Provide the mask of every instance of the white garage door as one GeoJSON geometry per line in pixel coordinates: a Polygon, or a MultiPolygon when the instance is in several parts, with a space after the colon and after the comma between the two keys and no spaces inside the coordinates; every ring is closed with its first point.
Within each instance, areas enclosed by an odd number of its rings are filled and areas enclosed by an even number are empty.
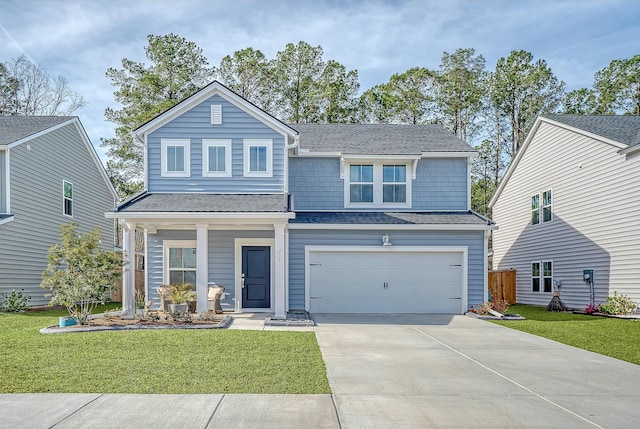
{"type": "Polygon", "coordinates": [[[462,313],[466,304],[463,294],[463,253],[458,251],[454,252],[396,251],[392,251],[312,251],[308,252],[309,296],[309,312],[317,313],[462,313]]]}

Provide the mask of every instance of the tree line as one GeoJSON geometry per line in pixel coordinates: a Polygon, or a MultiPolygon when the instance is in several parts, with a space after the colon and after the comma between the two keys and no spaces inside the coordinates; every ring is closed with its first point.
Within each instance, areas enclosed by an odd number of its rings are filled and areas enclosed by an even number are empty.
{"type": "MultiPolygon", "coordinates": [[[[438,69],[417,66],[391,76],[388,81],[361,92],[357,70],[350,70],[338,61],[324,58],[323,48],[303,42],[289,43],[272,58],[268,58],[259,50],[249,47],[225,56],[217,66],[211,66],[199,46],[175,34],[158,36],[148,35],[145,51],[148,64],[123,58],[120,68],[108,68],[106,75],[115,89],[114,97],[121,109],[106,108],[105,117],[115,124],[115,137],[100,140],[108,155],[107,170],[121,196],[128,196],[141,189],[143,149],[131,138],[131,131],[189,96],[214,79],[281,120],[292,123],[348,123],[439,124],[475,147],[479,153],[472,170],[472,209],[488,216],[487,205],[504,171],[517,152],[536,117],[546,113],[591,114],[640,114],[640,55],[615,60],[595,74],[592,87],[566,91],[566,84],[557,78],[545,61],[524,50],[513,50],[489,69],[484,57],[471,48],[458,49],[451,53],[443,52],[438,69]]],[[[15,88],[23,88],[23,79],[8,72],[9,68],[0,64],[0,114],[39,114],[28,110],[17,110],[17,106],[30,105],[26,100],[17,101],[15,88]]],[[[82,98],[69,90],[64,81],[67,94],[65,106],[82,107],[82,98]]]]}

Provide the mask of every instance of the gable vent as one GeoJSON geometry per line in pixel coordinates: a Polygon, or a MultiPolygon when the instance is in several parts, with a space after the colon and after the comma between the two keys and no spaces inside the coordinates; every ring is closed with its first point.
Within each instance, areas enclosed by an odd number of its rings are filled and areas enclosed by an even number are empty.
{"type": "Polygon", "coordinates": [[[222,124],[222,106],[220,105],[211,105],[211,124],[215,125],[219,125],[222,124]]]}

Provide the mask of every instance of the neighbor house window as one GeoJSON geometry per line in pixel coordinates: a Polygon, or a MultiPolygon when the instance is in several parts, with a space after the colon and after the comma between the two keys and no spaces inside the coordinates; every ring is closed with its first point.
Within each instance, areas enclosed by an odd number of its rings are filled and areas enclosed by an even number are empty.
{"type": "Polygon", "coordinates": [[[243,143],[244,155],[244,177],[272,177],[272,169],[273,159],[272,161],[273,144],[271,139],[245,139],[243,143]]]}
{"type": "Polygon", "coordinates": [[[190,177],[190,141],[187,139],[161,139],[161,166],[162,170],[161,175],[164,177],[190,177]]]}
{"type": "Polygon", "coordinates": [[[165,283],[171,284],[186,283],[192,284],[195,289],[196,283],[196,247],[195,242],[187,241],[165,241],[165,283]]]}
{"type": "Polygon", "coordinates": [[[540,201],[539,196],[538,194],[531,196],[531,224],[534,225],[540,223],[540,217],[539,213],[540,201]]]}
{"type": "Polygon", "coordinates": [[[549,190],[542,193],[542,222],[548,222],[552,220],[552,192],[553,191],[549,190]]]}
{"type": "Polygon", "coordinates": [[[63,180],[63,211],[64,215],[72,217],[73,215],[73,187],[72,183],[63,180]]]}
{"type": "Polygon", "coordinates": [[[373,206],[410,207],[411,194],[410,189],[410,166],[406,164],[396,164],[380,162],[370,163],[352,163],[346,168],[345,177],[345,207],[364,208],[373,206]]]}
{"type": "Polygon", "coordinates": [[[531,224],[533,225],[541,223],[548,222],[552,221],[552,190],[541,192],[543,193],[534,195],[531,198],[531,224]]]}
{"type": "Polygon", "coordinates": [[[544,261],[540,262],[532,262],[531,267],[532,291],[535,292],[541,292],[548,293],[552,292],[553,266],[552,261],[544,261]]]}
{"type": "Polygon", "coordinates": [[[232,141],[229,139],[220,139],[214,140],[208,139],[204,139],[202,143],[203,153],[203,177],[232,177],[232,160],[231,156],[232,152],[232,141]]]}

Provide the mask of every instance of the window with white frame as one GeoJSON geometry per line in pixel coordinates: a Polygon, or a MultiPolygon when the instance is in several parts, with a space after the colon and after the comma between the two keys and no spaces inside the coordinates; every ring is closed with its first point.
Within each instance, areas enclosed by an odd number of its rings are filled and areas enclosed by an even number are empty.
{"type": "Polygon", "coordinates": [[[161,139],[161,176],[166,177],[190,177],[190,141],[187,139],[161,139]]]}
{"type": "Polygon", "coordinates": [[[73,214],[73,187],[72,183],[67,181],[63,180],[63,214],[72,218],[73,214]]]}
{"type": "Polygon", "coordinates": [[[549,222],[553,220],[552,203],[552,190],[548,190],[541,193],[533,195],[531,198],[531,224],[534,225],[549,222]]]}
{"type": "Polygon", "coordinates": [[[244,177],[272,177],[273,173],[273,143],[271,139],[244,139],[243,144],[244,170],[244,177]]]}
{"type": "Polygon", "coordinates": [[[202,173],[204,177],[232,177],[232,139],[203,139],[202,143],[203,159],[203,168],[202,173]]]}
{"type": "Polygon", "coordinates": [[[165,271],[164,280],[164,284],[172,284],[187,283],[192,284],[195,289],[196,283],[196,264],[197,258],[196,245],[196,241],[177,241],[169,240],[164,242],[164,249],[165,253],[164,264],[165,271]]]}
{"type": "Polygon", "coordinates": [[[345,207],[358,208],[363,208],[375,206],[385,206],[403,208],[411,207],[411,163],[396,163],[380,161],[372,162],[355,162],[349,163],[345,170],[345,207]]]}
{"type": "Polygon", "coordinates": [[[374,180],[373,175],[374,166],[371,164],[352,164],[349,169],[350,171],[350,203],[373,203],[374,199],[373,190],[373,184],[374,180]]]}
{"type": "Polygon", "coordinates": [[[552,292],[553,266],[552,261],[543,261],[539,262],[532,262],[531,267],[532,291],[540,293],[548,293],[552,292]]]}

